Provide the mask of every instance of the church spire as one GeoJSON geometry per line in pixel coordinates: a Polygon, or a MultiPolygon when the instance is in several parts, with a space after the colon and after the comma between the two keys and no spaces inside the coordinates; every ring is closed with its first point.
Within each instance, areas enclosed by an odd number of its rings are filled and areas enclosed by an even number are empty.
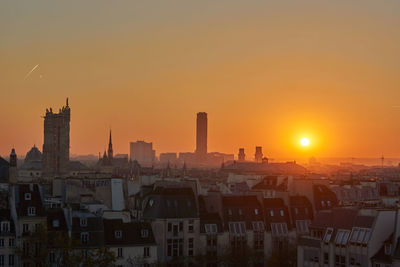
{"type": "Polygon", "coordinates": [[[111,160],[113,158],[113,154],[112,141],[112,134],[110,129],[109,141],[108,150],[108,158],[111,160]]]}

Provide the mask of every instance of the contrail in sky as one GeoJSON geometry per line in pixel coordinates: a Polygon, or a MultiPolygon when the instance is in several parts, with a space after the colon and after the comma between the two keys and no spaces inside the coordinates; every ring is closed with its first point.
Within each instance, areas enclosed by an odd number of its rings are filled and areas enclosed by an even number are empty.
{"type": "Polygon", "coordinates": [[[38,64],[32,68],[26,75],[24,79],[25,80],[29,77],[34,70],[40,65],[38,64]]]}

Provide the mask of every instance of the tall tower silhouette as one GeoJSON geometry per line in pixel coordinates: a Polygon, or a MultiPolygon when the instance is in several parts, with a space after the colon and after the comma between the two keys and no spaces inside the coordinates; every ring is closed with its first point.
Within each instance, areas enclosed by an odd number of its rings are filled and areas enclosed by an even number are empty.
{"type": "Polygon", "coordinates": [[[69,108],[68,97],[66,101],[66,106],[59,110],[59,113],[53,113],[52,108],[46,109],[46,113],[44,117],[44,136],[42,166],[43,164],[43,177],[51,177],[65,175],[68,173],[70,140],[70,106],[69,108]]]}
{"type": "Polygon", "coordinates": [[[109,141],[108,150],[108,158],[110,161],[113,159],[113,155],[112,140],[112,134],[110,129],[109,141]]]}
{"type": "Polygon", "coordinates": [[[198,156],[205,157],[207,154],[207,124],[208,122],[207,117],[207,113],[203,112],[198,112],[200,113],[197,113],[196,136],[196,151],[195,151],[198,156]]]}

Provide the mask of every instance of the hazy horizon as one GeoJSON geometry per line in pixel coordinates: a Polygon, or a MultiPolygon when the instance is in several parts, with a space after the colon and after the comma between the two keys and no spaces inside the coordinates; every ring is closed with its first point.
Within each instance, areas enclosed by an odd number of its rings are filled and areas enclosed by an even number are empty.
{"type": "Polygon", "coordinates": [[[0,30],[2,37],[0,44],[1,106],[0,155],[8,155],[14,145],[18,154],[25,154],[35,143],[42,151],[43,137],[43,117],[46,109],[51,107],[56,111],[65,104],[65,98],[70,97],[71,117],[71,154],[96,154],[107,148],[109,129],[113,130],[114,153],[128,153],[129,143],[138,139],[153,142],[157,154],[164,152],[192,152],[195,148],[195,121],[197,112],[208,112],[208,150],[236,154],[239,147],[244,147],[249,158],[253,158],[254,146],[262,146],[264,155],[270,158],[347,157],[400,158],[400,123],[400,77],[398,73],[400,65],[400,36],[398,29],[400,22],[400,1],[360,1],[358,5],[353,2],[321,1],[222,1],[195,2],[177,1],[159,1],[153,2],[121,1],[117,4],[106,1],[71,1],[65,2],[43,1],[1,1],[0,6],[0,30]],[[302,149],[298,142],[303,135],[311,139],[311,146],[302,149]]]}

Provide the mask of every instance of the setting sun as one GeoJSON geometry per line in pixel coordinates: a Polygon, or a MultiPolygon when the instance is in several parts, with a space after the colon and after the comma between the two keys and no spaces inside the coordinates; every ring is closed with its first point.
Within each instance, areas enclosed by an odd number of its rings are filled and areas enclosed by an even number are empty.
{"type": "Polygon", "coordinates": [[[300,141],[300,144],[305,147],[309,145],[310,144],[310,140],[309,139],[304,137],[304,139],[303,137],[300,141]]]}

